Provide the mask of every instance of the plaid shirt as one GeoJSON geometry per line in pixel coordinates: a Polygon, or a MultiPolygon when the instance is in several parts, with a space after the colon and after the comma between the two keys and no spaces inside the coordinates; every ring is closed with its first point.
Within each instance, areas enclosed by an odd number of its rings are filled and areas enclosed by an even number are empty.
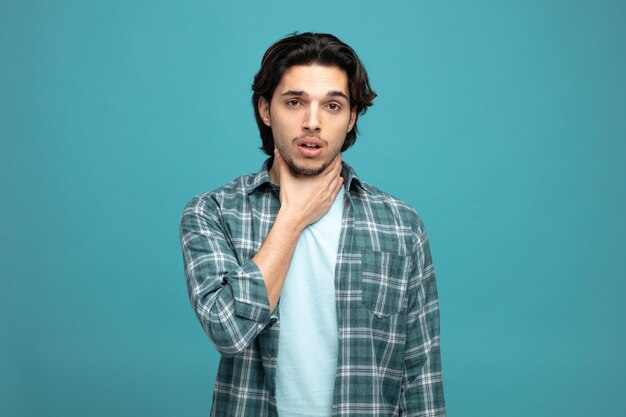
{"type": "MultiPolygon", "coordinates": [[[[345,189],[342,227],[335,272],[336,308],[338,319],[338,352],[332,411],[332,416],[445,416],[440,356],[439,309],[435,278],[426,232],[421,221],[413,208],[358,179],[352,169],[344,163],[342,171],[345,189]]],[[[280,206],[278,187],[269,181],[268,159],[258,173],[243,176],[215,191],[198,195],[189,202],[183,212],[180,227],[188,291],[192,306],[207,335],[221,356],[214,392],[211,416],[276,417],[275,379],[280,328],[279,307],[271,315],[263,277],[251,258],[257,253],[271,228],[280,206]]]]}

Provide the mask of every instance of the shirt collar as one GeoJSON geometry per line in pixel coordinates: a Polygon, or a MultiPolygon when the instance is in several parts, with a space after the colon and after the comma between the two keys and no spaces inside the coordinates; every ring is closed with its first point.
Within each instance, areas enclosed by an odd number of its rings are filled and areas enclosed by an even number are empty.
{"type": "Polygon", "coordinates": [[[270,162],[273,158],[269,158],[264,161],[258,173],[253,176],[247,190],[247,193],[250,194],[258,188],[266,184],[270,186],[272,185],[269,175],[269,170],[270,162]]]}
{"type": "MultiPolygon", "coordinates": [[[[258,173],[253,176],[247,192],[249,194],[266,184],[270,186],[277,187],[271,181],[269,175],[269,169],[273,160],[273,156],[264,161],[258,173]]],[[[342,161],[342,170],[341,174],[344,179],[344,191],[349,195],[353,188],[357,187],[365,190],[364,183],[360,180],[352,167],[347,163],[342,161]]]]}

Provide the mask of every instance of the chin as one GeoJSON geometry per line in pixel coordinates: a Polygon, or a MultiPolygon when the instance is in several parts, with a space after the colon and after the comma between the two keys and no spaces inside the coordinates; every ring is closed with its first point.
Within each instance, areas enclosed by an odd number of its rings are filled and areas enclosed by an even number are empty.
{"type": "Polygon", "coordinates": [[[324,171],[324,169],[328,166],[328,162],[312,164],[299,164],[292,161],[286,161],[292,172],[297,175],[316,175],[324,171]]]}

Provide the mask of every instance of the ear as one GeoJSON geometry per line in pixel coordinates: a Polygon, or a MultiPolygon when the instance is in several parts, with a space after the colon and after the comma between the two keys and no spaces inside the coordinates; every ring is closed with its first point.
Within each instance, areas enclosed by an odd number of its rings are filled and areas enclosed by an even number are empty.
{"type": "Polygon", "coordinates": [[[357,118],[357,110],[356,106],[352,106],[350,114],[350,119],[348,128],[348,132],[350,132],[353,128],[356,122],[357,118]]]}
{"type": "Polygon", "coordinates": [[[260,97],[258,103],[258,111],[261,118],[266,126],[270,127],[271,125],[271,121],[269,111],[269,104],[267,100],[263,97],[260,97]]]}

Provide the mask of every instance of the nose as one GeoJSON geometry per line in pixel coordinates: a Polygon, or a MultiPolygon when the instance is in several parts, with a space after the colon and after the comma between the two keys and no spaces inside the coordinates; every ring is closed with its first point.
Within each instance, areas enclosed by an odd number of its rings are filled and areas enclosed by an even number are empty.
{"type": "Polygon", "coordinates": [[[303,127],[304,131],[320,131],[321,127],[319,109],[319,105],[313,102],[308,108],[304,118],[303,127]]]}

